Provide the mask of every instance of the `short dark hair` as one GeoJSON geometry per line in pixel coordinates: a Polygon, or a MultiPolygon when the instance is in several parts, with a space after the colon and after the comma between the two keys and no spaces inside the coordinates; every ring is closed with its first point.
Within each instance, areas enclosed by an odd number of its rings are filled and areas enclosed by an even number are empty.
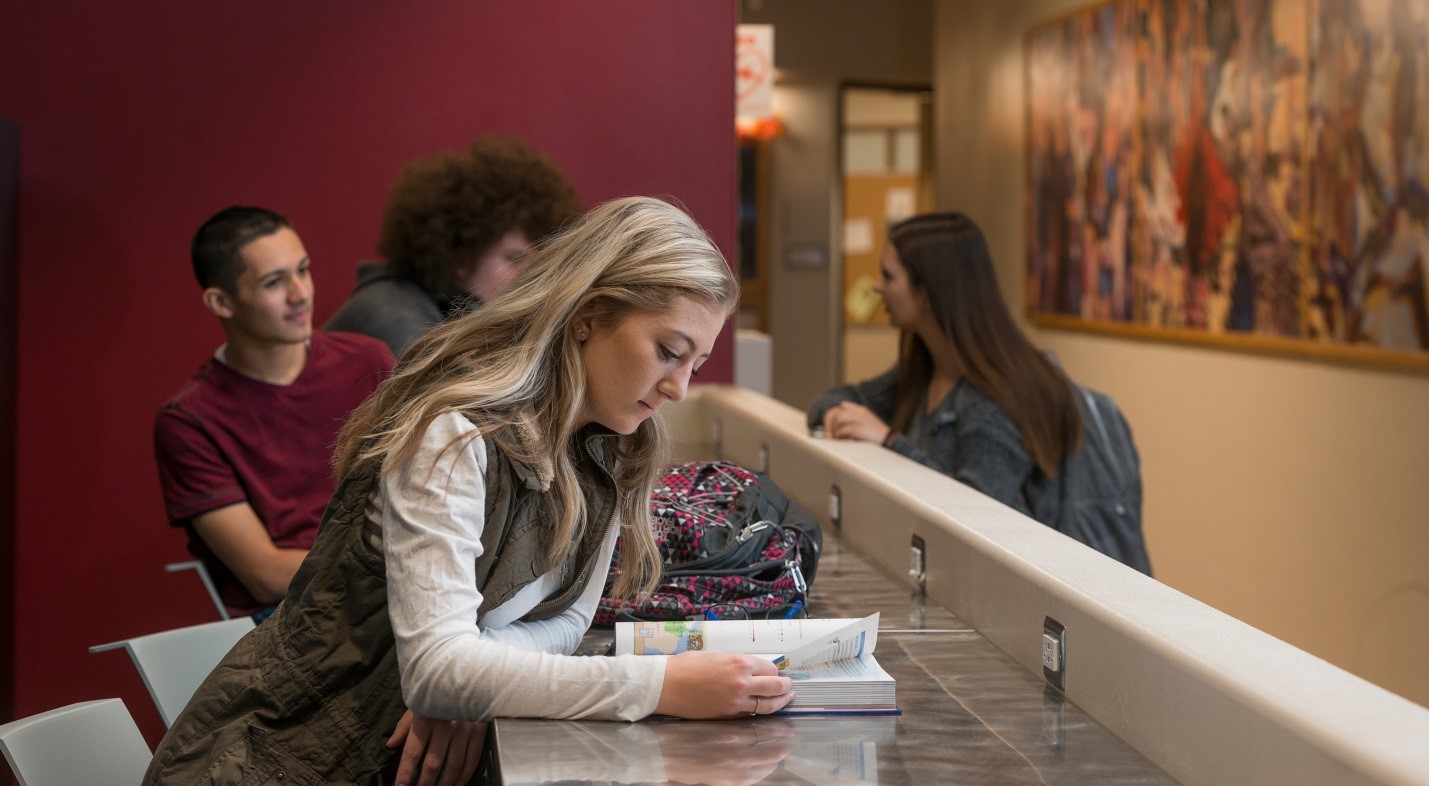
{"type": "Polygon", "coordinates": [[[534,244],[581,211],[573,188],[554,162],[519,139],[487,136],[477,140],[465,153],[441,152],[411,161],[392,183],[384,211],[376,250],[400,273],[433,295],[460,296],[458,274],[508,233],[519,229],[534,244]]]}
{"type": "Polygon", "coordinates": [[[237,280],[244,268],[241,253],[242,249],[252,241],[275,233],[282,229],[293,229],[292,224],[286,217],[266,208],[250,206],[231,206],[210,217],[195,233],[191,247],[191,259],[195,275],[201,288],[216,287],[232,294],[235,290],[237,280]]]}

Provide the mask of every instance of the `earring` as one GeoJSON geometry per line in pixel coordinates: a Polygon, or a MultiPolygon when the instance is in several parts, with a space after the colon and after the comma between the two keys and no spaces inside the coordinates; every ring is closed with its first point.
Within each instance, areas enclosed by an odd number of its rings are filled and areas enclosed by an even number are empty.
{"type": "Polygon", "coordinates": [[[587,329],[583,328],[576,328],[575,335],[578,340],[583,341],[588,337],[588,333],[587,329]]]}

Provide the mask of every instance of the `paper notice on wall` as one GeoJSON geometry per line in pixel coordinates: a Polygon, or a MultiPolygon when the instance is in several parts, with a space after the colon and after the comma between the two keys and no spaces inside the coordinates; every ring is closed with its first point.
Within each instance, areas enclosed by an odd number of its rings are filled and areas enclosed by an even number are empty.
{"type": "Polygon", "coordinates": [[[784,247],[784,263],[787,268],[802,270],[817,270],[828,269],[828,251],[827,244],[822,243],[795,241],[787,241],[784,247]]]}
{"type": "Polygon", "coordinates": [[[773,55],[773,24],[741,24],[737,26],[735,63],[736,71],[736,114],[739,118],[772,118],[772,88],[774,72],[773,55]]]}
{"type": "Polygon", "coordinates": [[[890,224],[901,221],[914,215],[916,208],[916,199],[914,189],[906,187],[894,187],[887,190],[885,198],[885,213],[886,219],[890,224]]]}
{"type": "Polygon", "coordinates": [[[858,325],[868,324],[873,318],[882,302],[882,298],[874,288],[876,282],[870,275],[862,274],[855,279],[844,298],[845,313],[852,323],[858,325]]]}
{"type": "Polygon", "coordinates": [[[847,218],[844,224],[843,250],[846,255],[866,254],[873,252],[873,235],[872,222],[866,218],[847,218]]]}

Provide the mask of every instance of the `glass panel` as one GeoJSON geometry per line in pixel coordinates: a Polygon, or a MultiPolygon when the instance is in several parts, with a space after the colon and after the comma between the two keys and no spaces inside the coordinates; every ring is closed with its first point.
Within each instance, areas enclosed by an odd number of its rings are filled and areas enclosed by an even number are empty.
{"type": "Polygon", "coordinates": [[[919,171],[921,139],[917,128],[906,128],[893,131],[893,171],[902,174],[915,174],[919,171]]]}
{"type": "Polygon", "coordinates": [[[875,173],[886,172],[888,167],[887,134],[882,130],[863,131],[859,130],[849,130],[844,134],[844,174],[875,173]]]}

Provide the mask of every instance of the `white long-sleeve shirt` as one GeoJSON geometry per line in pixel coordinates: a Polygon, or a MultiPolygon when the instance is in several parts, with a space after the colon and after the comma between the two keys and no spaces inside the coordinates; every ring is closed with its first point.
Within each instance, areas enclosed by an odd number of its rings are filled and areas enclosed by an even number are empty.
{"type": "Polygon", "coordinates": [[[486,450],[472,422],[458,413],[445,413],[432,421],[412,458],[383,477],[374,503],[381,508],[389,606],[405,705],[419,714],[452,720],[483,720],[495,717],[587,718],[636,720],[652,713],[660,697],[666,658],[649,656],[571,657],[592,620],[611,558],[618,528],[613,527],[601,546],[585,591],[571,607],[551,619],[522,623],[519,618],[560,588],[558,575],[547,573],[479,620],[477,613],[483,598],[476,586],[475,565],[483,550],[480,538],[484,527],[486,450]],[[457,437],[465,440],[444,451],[457,437]]]}

